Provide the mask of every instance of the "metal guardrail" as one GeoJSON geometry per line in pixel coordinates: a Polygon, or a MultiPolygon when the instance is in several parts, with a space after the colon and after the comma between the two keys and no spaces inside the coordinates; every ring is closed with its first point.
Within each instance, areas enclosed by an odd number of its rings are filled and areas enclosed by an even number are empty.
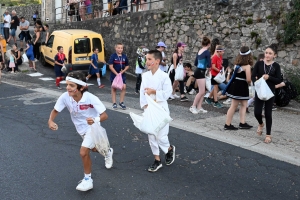
{"type": "MultiPolygon", "coordinates": [[[[164,2],[164,0],[157,0],[151,1],[153,0],[147,0],[147,2],[140,2],[143,0],[139,0],[139,5],[135,4],[135,0],[131,0],[131,4],[127,6],[121,6],[123,7],[118,6],[116,7],[117,2],[121,3],[120,2],[120,0],[116,0],[118,1],[113,1],[110,3],[103,3],[102,8],[103,8],[105,4],[109,8],[101,11],[98,11],[101,16],[100,17],[100,18],[104,17],[108,17],[114,15],[114,9],[118,9],[116,15],[121,14],[125,14],[124,9],[127,8],[127,10],[130,6],[130,11],[131,13],[139,11],[151,10],[152,4],[160,2],[164,2]],[[140,6],[147,6],[147,9],[144,10],[138,9],[142,7],[140,6]]],[[[58,22],[63,22],[64,20],[66,24],[68,21],[68,11],[65,6],[63,6],[55,8],[55,24],[58,22]],[[62,17],[60,21],[57,19],[57,15],[61,15],[62,17]],[[62,12],[57,13],[58,8],[62,10],[62,12]]],[[[79,2],[77,8],[75,8],[75,15],[69,16],[76,20],[72,20],[72,22],[75,21],[81,21],[80,16],[80,4],[79,2]]],[[[91,20],[95,18],[95,13],[94,9],[100,7],[102,6],[99,4],[94,4],[96,5],[91,5],[92,9],[92,16],[91,20]]],[[[87,18],[88,15],[85,11],[85,17],[87,21],[91,18],[87,18]]]]}

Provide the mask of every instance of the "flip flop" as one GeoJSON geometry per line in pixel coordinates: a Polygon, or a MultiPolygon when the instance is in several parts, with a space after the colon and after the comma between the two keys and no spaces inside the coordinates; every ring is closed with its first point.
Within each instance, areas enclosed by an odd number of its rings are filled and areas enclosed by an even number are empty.
{"type": "Polygon", "coordinates": [[[264,141],[264,143],[268,144],[272,142],[272,140],[270,135],[267,135],[264,141]]]}
{"type": "Polygon", "coordinates": [[[262,135],[263,131],[264,124],[260,125],[259,124],[257,131],[257,135],[260,136],[262,135]]]}

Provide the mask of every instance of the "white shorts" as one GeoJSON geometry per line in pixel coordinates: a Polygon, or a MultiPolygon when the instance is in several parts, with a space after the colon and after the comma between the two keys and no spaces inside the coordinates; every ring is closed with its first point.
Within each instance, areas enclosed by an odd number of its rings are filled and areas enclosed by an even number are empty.
{"type": "Polygon", "coordinates": [[[92,138],[91,139],[90,131],[91,133],[91,129],[89,129],[86,133],[85,135],[81,135],[81,136],[83,140],[82,144],[80,145],[87,148],[92,149],[95,147],[95,144],[92,138]]]}

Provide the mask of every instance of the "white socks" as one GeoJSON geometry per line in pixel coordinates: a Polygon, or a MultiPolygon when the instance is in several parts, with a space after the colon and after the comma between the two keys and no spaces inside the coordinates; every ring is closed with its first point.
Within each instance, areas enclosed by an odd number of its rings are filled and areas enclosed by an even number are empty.
{"type": "Polygon", "coordinates": [[[84,179],[87,180],[91,178],[91,173],[89,174],[84,174],[84,179]]]}
{"type": "Polygon", "coordinates": [[[97,78],[98,86],[102,85],[101,84],[100,78],[97,78]]]}

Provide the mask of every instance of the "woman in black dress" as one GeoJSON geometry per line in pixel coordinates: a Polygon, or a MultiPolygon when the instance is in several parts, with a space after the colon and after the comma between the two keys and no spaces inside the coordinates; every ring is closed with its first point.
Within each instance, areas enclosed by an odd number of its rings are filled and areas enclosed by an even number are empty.
{"type": "Polygon", "coordinates": [[[245,121],[246,112],[247,104],[249,97],[249,88],[248,86],[251,82],[251,65],[253,65],[253,59],[250,48],[246,46],[240,48],[240,52],[235,61],[235,70],[232,81],[228,83],[228,88],[226,94],[232,101],[231,105],[227,112],[226,123],[224,127],[225,130],[237,130],[238,128],[233,126],[231,123],[234,114],[239,104],[241,104],[239,111],[240,116],[240,120],[239,129],[248,129],[254,127],[249,125],[245,121]]]}
{"type": "MultiPolygon", "coordinates": [[[[275,93],[275,85],[281,83],[281,72],[280,65],[274,61],[275,56],[276,58],[277,52],[277,45],[272,43],[265,51],[265,56],[263,61],[259,61],[256,63],[252,72],[252,79],[253,83],[262,77],[266,80],[266,82],[273,93],[275,93]]],[[[270,143],[271,141],[272,113],[272,109],[275,97],[273,97],[266,101],[264,101],[258,98],[257,94],[255,94],[254,110],[254,114],[259,124],[257,130],[257,134],[261,136],[263,131],[264,124],[262,118],[262,113],[263,105],[265,110],[266,130],[266,134],[265,143],[270,143]]]]}

